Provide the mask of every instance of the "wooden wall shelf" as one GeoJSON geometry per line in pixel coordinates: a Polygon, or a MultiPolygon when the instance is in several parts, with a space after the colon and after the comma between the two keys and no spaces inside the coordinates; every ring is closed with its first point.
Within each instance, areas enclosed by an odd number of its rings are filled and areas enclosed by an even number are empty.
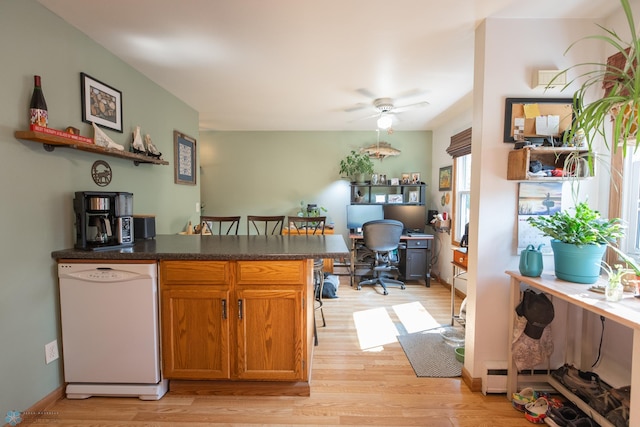
{"type": "Polygon", "coordinates": [[[579,156],[585,159],[588,154],[588,149],[566,148],[542,147],[524,147],[524,148],[510,151],[508,155],[507,180],[534,181],[559,181],[578,178],[581,179],[588,178],[595,175],[595,171],[588,173],[586,162],[582,166],[584,170],[580,176],[550,177],[543,177],[529,176],[528,172],[531,161],[537,160],[547,166],[554,166],[564,170],[566,159],[571,156],[579,156]]]}
{"type": "Polygon", "coordinates": [[[15,131],[15,137],[18,139],[27,140],[42,143],[46,151],[52,151],[56,147],[64,147],[115,157],[127,159],[133,161],[136,166],[141,163],[161,165],[169,165],[168,161],[126,151],[122,151],[114,149],[110,149],[95,145],[73,140],[63,137],[57,136],[35,131],[15,131]]]}

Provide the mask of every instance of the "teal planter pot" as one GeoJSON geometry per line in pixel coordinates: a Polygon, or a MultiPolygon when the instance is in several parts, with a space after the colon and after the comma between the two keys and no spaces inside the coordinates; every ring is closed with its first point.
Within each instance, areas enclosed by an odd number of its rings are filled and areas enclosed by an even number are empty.
{"type": "Polygon", "coordinates": [[[555,267],[556,278],[576,283],[587,284],[592,284],[596,282],[600,275],[600,262],[606,249],[606,245],[579,245],[563,243],[557,240],[552,240],[551,245],[553,250],[555,267]]]}

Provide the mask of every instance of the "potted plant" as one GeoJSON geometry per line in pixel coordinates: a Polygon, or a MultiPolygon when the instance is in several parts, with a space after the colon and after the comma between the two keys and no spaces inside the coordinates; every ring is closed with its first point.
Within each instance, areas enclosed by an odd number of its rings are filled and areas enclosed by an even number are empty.
{"type": "Polygon", "coordinates": [[[614,266],[610,266],[607,262],[601,260],[601,265],[608,277],[606,286],[605,287],[605,296],[607,301],[619,301],[623,295],[623,289],[622,278],[626,275],[633,272],[633,270],[625,267],[621,264],[615,264],[614,266]]]}
{"type": "Polygon", "coordinates": [[[599,40],[611,47],[614,52],[606,63],[589,62],[573,65],[560,74],[573,69],[583,70],[563,87],[563,91],[575,82],[583,82],[573,96],[575,119],[570,130],[564,136],[564,143],[572,141],[584,134],[589,152],[589,167],[593,167],[593,136],[601,135],[608,150],[616,153],[619,143],[625,157],[629,145],[635,146],[634,151],[638,148],[635,138],[640,120],[638,113],[638,105],[640,105],[640,72],[638,68],[640,53],[640,43],[630,5],[628,0],[620,0],[629,29],[631,40],[624,41],[614,30],[599,26],[606,34],[587,36],[570,45],[567,52],[576,44],[586,39],[599,40]],[[594,86],[602,85],[605,90],[604,96],[590,103],[585,102],[594,86]],[[612,122],[611,144],[607,141],[606,133],[612,122]]]}
{"type": "Polygon", "coordinates": [[[365,174],[372,174],[374,170],[374,165],[368,154],[364,153],[360,153],[353,150],[345,158],[340,161],[340,168],[339,172],[342,176],[351,178],[351,180],[362,184],[365,180],[365,174]]]}
{"type": "Polygon", "coordinates": [[[573,282],[591,284],[596,282],[600,273],[600,262],[607,246],[623,235],[623,226],[619,218],[611,219],[603,219],[598,212],[591,209],[586,202],[580,202],[575,207],[575,211],[573,215],[566,211],[561,211],[549,216],[531,216],[527,221],[545,235],[551,237],[551,245],[553,250],[556,276],[561,279],[573,282]]]}

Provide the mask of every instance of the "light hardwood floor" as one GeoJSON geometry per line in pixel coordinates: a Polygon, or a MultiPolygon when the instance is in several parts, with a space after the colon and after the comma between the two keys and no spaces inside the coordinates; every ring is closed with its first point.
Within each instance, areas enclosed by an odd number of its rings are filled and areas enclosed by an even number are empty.
{"type": "Polygon", "coordinates": [[[394,327],[412,332],[427,320],[421,304],[438,323],[448,324],[450,313],[450,290],[435,282],[428,288],[417,282],[409,282],[406,290],[390,287],[388,296],[381,295],[379,288],[365,287],[360,291],[350,287],[346,277],[342,277],[338,299],[325,300],[326,328],[319,328],[319,346],[315,348],[310,397],[185,396],[168,394],[157,402],[144,402],[134,398],[107,398],[95,397],[84,400],[60,400],[48,409],[49,413],[35,422],[39,425],[68,426],[212,426],[216,425],[253,426],[261,425],[318,426],[339,425],[465,427],[491,426],[496,427],[514,427],[531,425],[522,414],[514,409],[504,395],[487,395],[471,392],[460,378],[417,378],[400,345],[395,339],[387,339],[381,331],[390,321],[379,323],[379,316],[369,316],[386,310],[394,327]],[[361,350],[361,342],[365,347],[376,346],[371,349],[361,350]],[[366,329],[373,329],[373,334],[366,335],[366,329]]]}

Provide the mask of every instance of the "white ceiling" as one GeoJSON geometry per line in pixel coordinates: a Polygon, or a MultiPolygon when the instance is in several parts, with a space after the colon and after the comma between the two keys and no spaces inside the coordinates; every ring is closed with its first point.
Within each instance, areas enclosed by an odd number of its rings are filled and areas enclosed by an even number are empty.
{"type": "Polygon", "coordinates": [[[430,130],[459,110],[470,106],[473,79],[474,28],[486,17],[523,18],[598,18],[607,15],[620,4],[610,0],[202,0],[38,0],[46,7],[200,113],[200,130],[375,130],[376,117],[363,118],[377,113],[371,102],[380,97],[394,98],[396,107],[428,100],[429,105],[397,114],[392,127],[396,130],[430,130]]]}

